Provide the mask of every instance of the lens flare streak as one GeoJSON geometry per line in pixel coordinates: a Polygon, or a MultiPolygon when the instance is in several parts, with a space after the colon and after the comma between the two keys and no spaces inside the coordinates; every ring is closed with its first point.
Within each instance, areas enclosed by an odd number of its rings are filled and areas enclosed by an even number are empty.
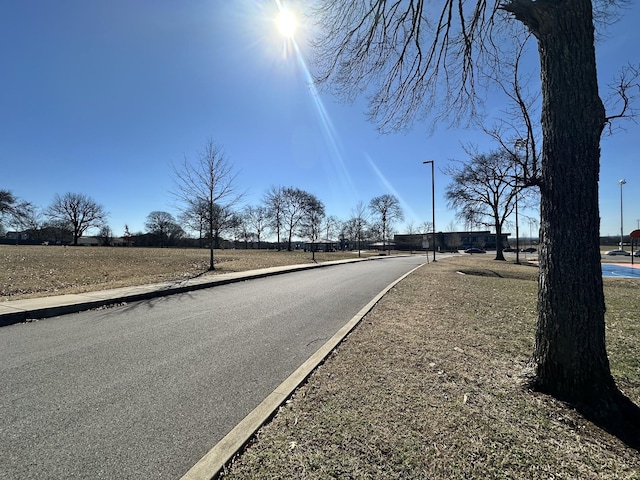
{"type": "Polygon", "coordinates": [[[409,213],[408,218],[421,218],[414,211],[411,207],[402,197],[384,175],[377,166],[371,157],[367,154],[364,154],[371,168],[374,172],[378,178],[380,182],[384,187],[386,189],[399,199],[400,202],[404,211],[409,213]]]}
{"type": "Polygon", "coordinates": [[[340,145],[338,140],[339,136],[334,128],[333,123],[326,109],[318,91],[313,81],[313,79],[295,39],[292,39],[294,50],[298,61],[302,69],[310,91],[310,95],[316,109],[323,131],[324,138],[330,149],[331,156],[334,160],[334,167],[336,176],[342,181],[344,187],[351,192],[355,192],[355,187],[344,161],[340,145]]]}

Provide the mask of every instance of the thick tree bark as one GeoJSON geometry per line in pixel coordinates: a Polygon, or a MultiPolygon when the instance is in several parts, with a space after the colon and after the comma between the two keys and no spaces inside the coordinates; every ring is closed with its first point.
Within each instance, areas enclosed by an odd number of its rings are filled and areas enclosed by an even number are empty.
{"type": "Polygon", "coordinates": [[[611,374],[606,348],[605,333],[605,303],[600,260],[598,189],[601,133],[605,124],[605,111],[598,92],[595,56],[592,4],[590,0],[573,0],[553,2],[529,2],[515,1],[511,4],[520,7],[526,4],[530,8],[511,12],[529,27],[537,38],[541,63],[543,151],[541,170],[541,242],[537,330],[531,364],[533,372],[531,387],[573,404],[588,417],[635,448],[640,448],[640,409],[619,391],[611,374]]]}
{"type": "Polygon", "coordinates": [[[601,133],[605,123],[605,111],[598,93],[596,71],[592,6],[590,0],[577,0],[569,2],[535,2],[532,16],[524,21],[537,37],[541,64],[543,106],[542,110],[543,150],[541,193],[541,244],[538,308],[538,322],[532,363],[534,371],[532,385],[538,389],[575,404],[603,403],[603,405],[590,405],[590,409],[605,409],[616,389],[610,370],[605,343],[605,306],[600,262],[598,186],[601,133]]]}

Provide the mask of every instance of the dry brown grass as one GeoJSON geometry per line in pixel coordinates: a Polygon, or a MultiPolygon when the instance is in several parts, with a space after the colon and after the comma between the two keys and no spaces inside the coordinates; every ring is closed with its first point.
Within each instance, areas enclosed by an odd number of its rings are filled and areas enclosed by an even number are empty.
{"type": "MultiPolygon", "coordinates": [[[[169,281],[183,280],[205,273],[209,275],[288,265],[312,263],[311,253],[261,250],[215,250],[216,271],[207,273],[209,262],[209,250],[199,249],[121,248],[86,247],[22,246],[0,245],[0,301],[23,299],[51,295],[75,293],[169,281]]],[[[315,254],[317,263],[355,257],[358,253],[345,252],[319,253],[315,254]]]]}
{"type": "MultiPolygon", "coordinates": [[[[250,446],[225,474],[225,478],[304,478],[315,479],[346,478],[448,479],[523,478],[541,479],[640,479],[640,455],[598,428],[561,403],[523,388],[520,375],[531,351],[535,316],[536,268],[491,260],[490,256],[454,257],[423,267],[393,289],[260,432],[250,446]]],[[[181,279],[205,273],[209,262],[207,250],[29,247],[0,246],[1,300],[77,292],[181,279]]],[[[637,313],[640,309],[639,281],[634,279],[605,279],[608,347],[613,372],[620,387],[634,401],[640,404],[640,358],[637,347],[640,337],[637,313]]],[[[217,271],[212,274],[310,262],[309,252],[216,251],[217,271]]],[[[318,261],[352,258],[353,254],[317,254],[318,261]]]]}
{"type": "MultiPolygon", "coordinates": [[[[422,268],[395,287],[295,394],[224,474],[225,479],[267,478],[348,479],[485,479],[489,478],[534,479],[640,479],[640,455],[559,402],[523,388],[521,373],[531,351],[535,317],[536,269],[476,256],[451,258],[422,268]]],[[[607,327],[613,371],[621,387],[636,403],[640,402],[640,359],[636,351],[640,334],[637,323],[640,300],[638,280],[605,279],[608,308],[607,327]]]]}

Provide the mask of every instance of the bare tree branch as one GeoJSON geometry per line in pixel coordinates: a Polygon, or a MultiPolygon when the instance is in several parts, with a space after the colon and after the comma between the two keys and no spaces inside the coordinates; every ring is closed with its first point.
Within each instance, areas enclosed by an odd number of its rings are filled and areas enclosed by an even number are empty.
{"type": "Polygon", "coordinates": [[[613,121],[622,118],[630,119],[635,122],[638,114],[638,110],[636,106],[640,93],[640,66],[629,64],[622,68],[612,83],[608,85],[612,93],[605,99],[605,105],[609,111],[615,111],[606,117],[607,129],[610,135],[613,133],[613,121]]]}
{"type": "Polygon", "coordinates": [[[462,0],[444,0],[441,7],[429,15],[425,10],[425,0],[417,0],[388,2],[384,0],[343,2],[339,0],[328,0],[318,4],[314,10],[314,16],[320,19],[318,26],[321,32],[313,42],[315,56],[313,60],[315,81],[329,85],[333,92],[350,100],[358,94],[372,89],[369,114],[383,132],[407,127],[416,119],[435,112],[436,118],[448,118],[457,123],[467,114],[474,115],[478,105],[476,66],[482,65],[487,53],[484,39],[489,37],[494,25],[494,17],[498,11],[498,3],[478,2],[472,7],[462,0]]]}

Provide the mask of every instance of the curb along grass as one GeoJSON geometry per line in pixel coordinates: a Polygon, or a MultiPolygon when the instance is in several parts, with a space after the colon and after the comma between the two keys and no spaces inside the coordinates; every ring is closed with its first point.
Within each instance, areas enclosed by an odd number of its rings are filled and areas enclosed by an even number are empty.
{"type": "Polygon", "coordinates": [[[257,430],[269,420],[292,394],[331,353],[390,289],[413,272],[425,265],[420,265],[389,285],[365,306],[343,327],[279,386],[257,407],[246,417],[193,467],[183,476],[181,480],[208,480],[217,477],[226,464],[245,446],[254,435],[257,430]]]}

